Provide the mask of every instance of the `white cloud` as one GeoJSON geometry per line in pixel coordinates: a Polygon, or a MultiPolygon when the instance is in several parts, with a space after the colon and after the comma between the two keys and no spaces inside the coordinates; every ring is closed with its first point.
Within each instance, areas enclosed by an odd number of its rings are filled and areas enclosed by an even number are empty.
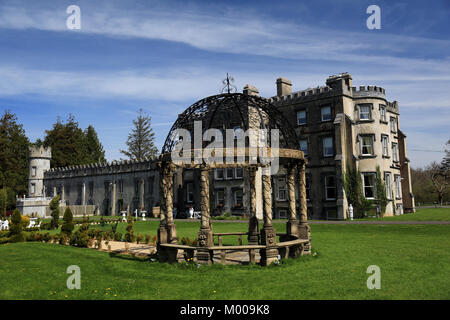
{"type": "MultiPolygon", "coordinates": [[[[450,60],[444,56],[433,59],[418,57],[412,58],[414,54],[420,53],[426,56],[427,52],[447,52],[450,45],[450,41],[386,34],[366,33],[363,29],[359,32],[340,31],[279,21],[256,14],[250,15],[233,9],[224,15],[205,11],[174,10],[174,8],[158,8],[136,9],[107,6],[95,6],[82,4],[82,27],[80,33],[97,34],[108,36],[166,40],[184,43],[200,49],[222,52],[261,55],[299,60],[306,59],[314,59],[332,61],[371,64],[395,67],[404,71],[422,69],[431,70],[446,76],[450,70],[450,60]]],[[[66,15],[63,7],[30,8],[29,6],[3,5],[0,9],[0,27],[18,29],[32,28],[36,29],[63,32],[75,32],[66,30],[65,23],[66,15]]]]}

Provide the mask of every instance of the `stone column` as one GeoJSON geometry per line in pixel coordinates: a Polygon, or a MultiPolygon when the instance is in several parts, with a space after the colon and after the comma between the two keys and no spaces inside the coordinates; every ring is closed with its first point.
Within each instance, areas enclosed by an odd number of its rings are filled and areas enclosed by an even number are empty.
{"type": "Polygon", "coordinates": [[[167,221],[166,228],[168,232],[168,243],[177,243],[176,227],[174,223],[173,212],[173,174],[175,168],[173,164],[168,164],[165,174],[165,183],[166,189],[165,187],[166,197],[166,219],[167,221]]]}
{"type": "Polygon", "coordinates": [[[115,216],[116,214],[116,181],[114,181],[112,182],[111,191],[111,216],[115,216]]]}
{"type": "Polygon", "coordinates": [[[295,178],[296,166],[290,163],[287,167],[287,174],[288,172],[287,181],[288,188],[289,210],[289,219],[287,223],[286,229],[289,236],[298,238],[298,221],[296,215],[296,208],[295,185],[295,178]]]}
{"type": "Polygon", "coordinates": [[[160,165],[160,209],[161,209],[160,216],[161,217],[159,230],[158,231],[158,236],[160,240],[160,243],[177,243],[176,228],[173,219],[173,179],[174,165],[169,162],[161,162],[160,165]]]}
{"type": "MultiPolygon", "coordinates": [[[[311,240],[310,233],[310,227],[307,221],[307,211],[306,188],[306,161],[302,161],[298,163],[299,185],[300,210],[300,213],[299,236],[300,239],[306,239],[311,240]]],[[[311,254],[310,248],[311,250],[311,242],[304,246],[303,254],[311,254]]]]}
{"type": "MultiPolygon", "coordinates": [[[[82,184],[82,205],[86,205],[86,185],[84,181],[82,184]]],[[[63,190],[63,195],[64,193],[64,192],[63,190]]],[[[63,189],[64,190],[64,186],[63,189]]]]}
{"type": "Polygon", "coordinates": [[[56,186],[54,187],[53,188],[53,197],[57,196],[57,190],[56,186]]]}
{"type": "MultiPolygon", "coordinates": [[[[166,196],[167,194],[165,190],[166,188],[166,182],[164,170],[165,164],[162,162],[158,163],[159,169],[159,185],[160,189],[159,193],[160,199],[160,224],[158,230],[158,244],[164,243],[168,243],[166,224],[167,223],[166,218],[167,209],[166,206],[166,196]]],[[[158,250],[159,252],[159,247],[158,250]]]]}
{"type": "Polygon", "coordinates": [[[143,178],[141,179],[140,194],[140,205],[139,210],[142,210],[144,208],[145,204],[145,179],[143,178]]]}
{"type": "Polygon", "coordinates": [[[270,169],[264,168],[262,176],[262,182],[263,204],[263,215],[264,223],[263,228],[261,232],[261,244],[266,246],[266,249],[260,250],[261,260],[261,265],[268,265],[277,260],[278,255],[278,251],[276,247],[276,232],[272,225],[272,195],[271,180],[270,169]]]}
{"type": "MultiPolygon", "coordinates": [[[[62,186],[62,192],[61,199],[64,204],[65,202],[65,187],[63,183],[62,186]]],[[[45,191],[45,186],[44,189],[45,191]]],[[[45,198],[45,195],[44,196],[45,198]]]]}
{"type": "Polygon", "coordinates": [[[209,185],[209,167],[204,164],[201,168],[201,175],[200,179],[201,189],[200,197],[201,215],[201,227],[198,233],[198,238],[197,259],[199,263],[204,264],[210,264],[212,259],[211,259],[208,247],[213,246],[213,240],[212,229],[210,221],[210,208],[209,185]]]}
{"type": "Polygon", "coordinates": [[[248,167],[250,191],[249,200],[250,217],[249,221],[248,242],[249,245],[259,245],[259,231],[258,220],[256,216],[256,174],[258,169],[257,165],[248,167]]]}

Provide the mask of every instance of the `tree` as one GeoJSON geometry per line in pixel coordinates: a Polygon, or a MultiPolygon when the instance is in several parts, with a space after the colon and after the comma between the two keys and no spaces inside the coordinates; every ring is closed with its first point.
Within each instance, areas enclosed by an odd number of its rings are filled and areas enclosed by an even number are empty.
{"type": "Polygon", "coordinates": [[[12,113],[8,110],[6,110],[0,120],[0,188],[8,187],[13,195],[22,195],[27,193],[28,173],[28,149],[30,144],[22,125],[17,122],[18,120],[15,114],[12,113]]]}
{"type": "Polygon", "coordinates": [[[375,202],[378,206],[380,209],[381,216],[383,216],[386,210],[386,207],[389,202],[386,192],[386,186],[384,182],[381,177],[381,173],[380,168],[381,167],[377,166],[376,181],[376,198],[375,202]]]}
{"type": "Polygon", "coordinates": [[[126,231],[127,231],[125,235],[125,240],[128,242],[133,242],[135,238],[134,234],[133,223],[133,219],[131,215],[130,214],[127,218],[127,224],[126,231]]]}
{"type": "Polygon", "coordinates": [[[68,236],[70,236],[74,228],[73,217],[70,207],[66,207],[63,218],[63,224],[60,231],[68,236]]]}
{"type": "Polygon", "coordinates": [[[445,154],[443,161],[442,159],[442,164],[444,168],[447,172],[450,170],[450,140],[448,140],[446,144],[446,148],[445,150],[446,156],[445,154]]]}
{"type": "Polygon", "coordinates": [[[431,181],[434,189],[438,196],[438,201],[440,205],[442,205],[444,196],[449,185],[450,170],[446,168],[443,164],[438,164],[437,162],[433,162],[426,168],[428,177],[431,181]]]}
{"type": "Polygon", "coordinates": [[[10,242],[21,242],[25,241],[25,238],[23,232],[23,227],[22,216],[19,210],[20,209],[15,209],[11,218],[10,237],[10,242]]]}
{"type": "Polygon", "coordinates": [[[105,152],[102,145],[99,140],[97,133],[92,125],[89,125],[87,129],[86,128],[84,133],[85,137],[85,143],[87,150],[88,163],[101,163],[106,162],[105,156],[105,152]]]}
{"type": "Polygon", "coordinates": [[[59,205],[60,197],[61,196],[57,195],[50,201],[49,205],[51,212],[52,219],[51,222],[51,229],[57,229],[59,225],[58,219],[59,221],[60,210],[59,205]]]}
{"type": "Polygon", "coordinates": [[[142,161],[152,159],[157,156],[158,150],[154,144],[154,139],[155,139],[153,131],[151,127],[151,117],[143,112],[141,107],[137,119],[133,120],[134,127],[128,137],[126,144],[128,146],[128,150],[120,150],[120,152],[132,160],[142,161]]]}
{"type": "Polygon", "coordinates": [[[0,220],[1,220],[6,217],[6,213],[8,204],[8,196],[6,188],[2,188],[1,190],[0,188],[0,220]]]}

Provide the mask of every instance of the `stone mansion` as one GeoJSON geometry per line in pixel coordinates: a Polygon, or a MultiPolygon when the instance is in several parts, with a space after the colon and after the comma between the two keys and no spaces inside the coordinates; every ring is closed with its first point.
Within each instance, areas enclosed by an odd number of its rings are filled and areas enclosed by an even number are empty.
{"type": "MultiPolygon", "coordinates": [[[[328,77],[324,86],[293,92],[291,80],[283,78],[276,79],[277,96],[265,99],[282,112],[296,132],[299,146],[307,158],[306,180],[308,219],[346,219],[348,215],[348,205],[343,186],[343,175],[348,165],[361,172],[363,193],[367,199],[375,199],[376,168],[379,167],[386,186],[387,195],[390,201],[386,209],[386,215],[414,212],[415,208],[411,185],[409,160],[406,153],[406,136],[400,129],[398,101],[386,101],[385,89],[375,86],[352,87],[352,75],[346,73],[328,77]]],[[[76,215],[87,214],[119,215],[123,211],[131,212],[144,210],[151,212],[153,207],[159,207],[159,172],[157,160],[140,162],[126,160],[60,168],[50,168],[51,149],[39,148],[30,148],[28,198],[18,199],[18,206],[24,214],[38,213],[39,217],[49,215],[48,205],[50,198],[57,194],[61,196],[61,206],[70,205],[76,215]]],[[[244,168],[223,168],[211,172],[210,183],[211,215],[218,215],[228,212],[234,215],[248,214],[248,174],[244,168]]],[[[192,206],[196,212],[200,210],[200,172],[196,169],[178,169],[173,176],[173,201],[179,218],[192,206]]],[[[277,175],[272,176],[273,218],[286,218],[288,214],[288,191],[285,171],[281,169],[277,175]]],[[[242,92],[249,95],[259,95],[258,89],[247,84],[242,92]]],[[[261,195],[257,195],[257,216],[262,217],[261,195]]]]}

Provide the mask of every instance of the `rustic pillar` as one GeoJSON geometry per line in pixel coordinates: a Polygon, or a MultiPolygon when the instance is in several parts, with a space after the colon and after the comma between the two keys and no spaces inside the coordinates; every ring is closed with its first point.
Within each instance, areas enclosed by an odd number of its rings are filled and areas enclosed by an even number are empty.
{"type": "Polygon", "coordinates": [[[298,238],[299,234],[298,233],[298,221],[296,215],[296,208],[295,185],[295,176],[296,166],[290,163],[287,167],[287,182],[288,188],[289,210],[289,219],[287,223],[286,229],[289,236],[298,238]]]}
{"type": "Polygon", "coordinates": [[[167,224],[166,222],[166,227],[168,235],[168,243],[177,243],[176,227],[174,223],[173,216],[173,175],[175,167],[172,163],[167,163],[164,169],[164,190],[165,194],[166,218],[167,224]]]}
{"type": "Polygon", "coordinates": [[[261,260],[261,265],[268,265],[277,260],[278,256],[278,251],[276,247],[276,232],[272,225],[272,199],[271,192],[272,194],[270,169],[264,168],[262,175],[263,208],[263,215],[264,223],[263,228],[261,232],[261,244],[267,247],[264,249],[260,250],[261,260]]]}
{"type": "Polygon", "coordinates": [[[211,260],[210,253],[208,247],[213,246],[213,240],[212,229],[210,221],[210,208],[209,185],[209,168],[204,164],[201,168],[200,184],[201,184],[200,200],[201,212],[201,227],[198,233],[198,238],[197,259],[199,263],[204,264],[210,264],[212,259],[211,260]]]}
{"type": "MultiPolygon", "coordinates": [[[[306,188],[306,161],[302,161],[298,164],[299,184],[300,211],[299,237],[301,239],[306,239],[311,240],[310,233],[310,227],[307,221],[307,211],[306,188]]],[[[304,247],[303,254],[311,254],[311,241],[306,245],[304,247]]]]}
{"type": "MultiPolygon", "coordinates": [[[[167,194],[166,189],[166,183],[165,172],[166,163],[162,162],[158,163],[159,169],[159,183],[160,189],[159,193],[160,197],[160,224],[158,230],[158,244],[167,243],[168,241],[168,235],[166,227],[167,222],[166,219],[167,212],[166,199],[167,194]]],[[[158,246],[158,252],[161,250],[158,246]]]]}
{"type": "Polygon", "coordinates": [[[256,174],[258,169],[257,165],[248,167],[249,179],[250,193],[249,198],[250,220],[249,218],[248,245],[255,245],[259,244],[259,231],[258,220],[256,216],[256,174]]]}

